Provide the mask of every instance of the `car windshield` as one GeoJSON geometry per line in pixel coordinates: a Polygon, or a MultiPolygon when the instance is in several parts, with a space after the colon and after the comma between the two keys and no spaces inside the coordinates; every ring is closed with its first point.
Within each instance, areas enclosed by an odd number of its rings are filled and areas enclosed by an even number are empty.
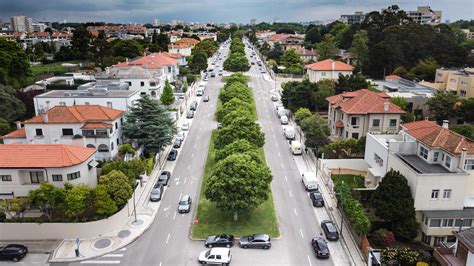
{"type": "Polygon", "coordinates": [[[318,240],[318,245],[321,251],[322,250],[326,250],[328,249],[327,245],[324,241],[320,240],[319,242],[318,240]]]}
{"type": "Polygon", "coordinates": [[[160,190],[158,189],[153,189],[151,193],[152,194],[157,195],[155,194],[160,194],[160,190]]]}
{"type": "Polygon", "coordinates": [[[205,253],[205,257],[208,257],[210,254],[211,250],[209,250],[205,253]]]}
{"type": "Polygon", "coordinates": [[[187,200],[181,200],[179,203],[179,205],[187,205],[188,204],[187,200]]]}

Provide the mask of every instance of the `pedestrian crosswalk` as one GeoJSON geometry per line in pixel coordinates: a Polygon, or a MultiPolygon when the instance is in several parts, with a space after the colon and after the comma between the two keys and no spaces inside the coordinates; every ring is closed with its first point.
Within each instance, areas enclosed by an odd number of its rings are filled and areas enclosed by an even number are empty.
{"type": "Polygon", "coordinates": [[[121,262],[121,257],[122,259],[127,248],[123,248],[121,249],[116,251],[102,256],[94,259],[82,261],[81,260],[80,264],[94,264],[98,265],[113,264],[120,264],[121,262]]]}

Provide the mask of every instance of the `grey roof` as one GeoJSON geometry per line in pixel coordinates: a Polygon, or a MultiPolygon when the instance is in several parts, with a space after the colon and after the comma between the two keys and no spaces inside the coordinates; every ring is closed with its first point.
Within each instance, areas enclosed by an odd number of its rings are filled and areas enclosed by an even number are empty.
{"type": "Polygon", "coordinates": [[[35,96],[35,98],[127,98],[136,94],[140,91],[122,90],[109,90],[104,93],[92,93],[87,90],[56,90],[48,92],[35,96]]]}
{"type": "Polygon", "coordinates": [[[423,213],[426,217],[431,218],[463,218],[474,219],[474,208],[466,208],[462,210],[445,210],[427,211],[423,211],[423,213]]]}
{"type": "Polygon", "coordinates": [[[460,241],[468,248],[471,253],[474,252],[474,228],[468,228],[470,229],[463,230],[459,232],[455,233],[455,235],[458,239],[460,241]]]}
{"type": "Polygon", "coordinates": [[[418,173],[421,174],[442,173],[451,173],[449,170],[438,164],[430,164],[426,162],[422,159],[416,155],[406,155],[398,154],[398,155],[401,159],[418,173]]]}
{"type": "Polygon", "coordinates": [[[403,92],[410,92],[415,94],[419,93],[422,94],[431,93],[435,93],[438,91],[434,89],[417,83],[413,81],[408,80],[401,78],[393,80],[389,81],[383,80],[374,81],[377,85],[382,85],[384,90],[386,90],[390,92],[396,92],[394,91],[403,92]]]}

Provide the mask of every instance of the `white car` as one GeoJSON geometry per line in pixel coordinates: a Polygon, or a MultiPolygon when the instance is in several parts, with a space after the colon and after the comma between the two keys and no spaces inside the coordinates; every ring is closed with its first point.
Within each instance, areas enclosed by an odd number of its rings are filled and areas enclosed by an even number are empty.
{"type": "Polygon", "coordinates": [[[280,117],[280,121],[282,125],[287,125],[288,123],[288,117],[285,115],[283,115],[280,117]]]}
{"type": "Polygon", "coordinates": [[[183,131],[188,131],[189,129],[189,124],[190,123],[186,122],[182,124],[181,129],[183,131]]]}
{"type": "Polygon", "coordinates": [[[213,248],[212,248],[208,250],[201,252],[197,261],[201,264],[212,264],[225,265],[229,265],[232,257],[230,250],[230,248],[219,247],[213,248]]]}
{"type": "Polygon", "coordinates": [[[276,94],[271,94],[271,100],[275,102],[278,101],[278,98],[276,94]]]}
{"type": "Polygon", "coordinates": [[[183,131],[179,131],[181,132],[178,132],[176,137],[177,139],[181,139],[183,142],[185,138],[185,132],[183,131]]]}

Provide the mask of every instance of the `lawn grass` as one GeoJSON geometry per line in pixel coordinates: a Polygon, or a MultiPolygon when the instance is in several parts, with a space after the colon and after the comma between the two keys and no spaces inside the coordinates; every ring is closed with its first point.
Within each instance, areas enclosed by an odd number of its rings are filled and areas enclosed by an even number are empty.
{"type": "MultiPolygon", "coordinates": [[[[192,237],[195,239],[202,239],[214,234],[223,233],[232,234],[236,237],[254,233],[264,233],[274,237],[278,237],[279,233],[271,190],[269,195],[269,199],[252,212],[245,214],[239,214],[239,221],[233,221],[233,212],[225,212],[216,208],[215,204],[206,199],[204,193],[206,180],[210,177],[215,161],[215,154],[214,143],[217,136],[217,130],[213,130],[211,138],[201,188],[196,217],[199,223],[192,226],[192,237]]],[[[263,148],[260,148],[258,152],[265,162],[265,158],[263,148]]]]}
{"type": "Polygon", "coordinates": [[[60,74],[66,73],[71,71],[71,69],[66,67],[62,66],[62,64],[67,63],[75,64],[84,63],[84,61],[69,61],[65,62],[57,62],[49,64],[44,64],[36,65],[31,67],[31,71],[33,76],[37,76],[43,74],[49,73],[60,74]]]}
{"type": "Polygon", "coordinates": [[[346,184],[351,188],[364,188],[364,177],[360,175],[344,174],[339,175],[337,174],[332,174],[332,178],[335,183],[342,181],[346,184]]]}

